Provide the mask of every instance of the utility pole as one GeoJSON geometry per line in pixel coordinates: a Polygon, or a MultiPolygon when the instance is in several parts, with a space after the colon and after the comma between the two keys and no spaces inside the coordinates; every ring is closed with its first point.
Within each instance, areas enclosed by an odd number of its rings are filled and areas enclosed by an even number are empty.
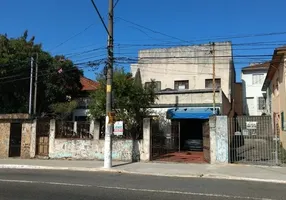
{"type": "Polygon", "coordinates": [[[114,118],[114,114],[112,111],[112,94],[113,88],[112,90],[113,76],[113,60],[114,62],[113,53],[113,25],[114,11],[113,13],[114,5],[113,0],[109,0],[108,23],[108,28],[106,25],[94,1],[95,0],[90,0],[93,5],[108,35],[108,43],[107,47],[108,53],[108,57],[106,79],[107,77],[106,84],[106,110],[105,131],[104,156],[104,168],[111,168],[112,166],[112,137],[114,118]]]}
{"type": "Polygon", "coordinates": [[[212,49],[213,61],[213,85],[212,83],[213,87],[213,112],[214,116],[216,113],[215,109],[216,103],[215,98],[216,98],[215,94],[216,92],[216,86],[215,75],[216,77],[215,72],[215,44],[213,41],[212,45],[212,49]]]}
{"type": "Polygon", "coordinates": [[[33,114],[36,115],[37,109],[36,111],[37,107],[37,92],[38,76],[38,53],[36,53],[36,57],[35,70],[35,76],[34,91],[34,101],[33,114]]]}
{"type": "Polygon", "coordinates": [[[29,113],[31,116],[32,112],[32,97],[33,83],[33,67],[34,59],[35,58],[31,57],[31,65],[30,80],[30,87],[29,102],[29,113]]]}
{"type": "Polygon", "coordinates": [[[111,137],[113,130],[113,115],[111,114],[112,110],[112,93],[113,73],[113,59],[114,61],[113,54],[113,20],[114,14],[113,10],[114,6],[113,4],[113,0],[109,0],[109,8],[108,21],[109,19],[108,26],[108,48],[107,46],[108,52],[107,75],[106,92],[106,125],[105,132],[104,163],[104,168],[111,168],[112,166],[112,137],[111,137]]]}

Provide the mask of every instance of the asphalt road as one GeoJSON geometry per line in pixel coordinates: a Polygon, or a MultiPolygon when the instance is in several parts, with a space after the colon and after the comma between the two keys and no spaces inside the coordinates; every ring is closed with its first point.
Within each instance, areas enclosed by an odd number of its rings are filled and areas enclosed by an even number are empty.
{"type": "Polygon", "coordinates": [[[65,171],[26,170],[0,169],[0,200],[26,200],[30,199],[51,200],[81,200],[86,199],[113,200],[129,200],[133,199],[148,200],[157,200],[161,199],[168,200],[230,200],[234,199],[239,200],[282,200],[286,198],[286,185],[254,182],[235,181],[198,178],[175,178],[151,176],[143,176],[114,173],[75,172],[65,171]]]}

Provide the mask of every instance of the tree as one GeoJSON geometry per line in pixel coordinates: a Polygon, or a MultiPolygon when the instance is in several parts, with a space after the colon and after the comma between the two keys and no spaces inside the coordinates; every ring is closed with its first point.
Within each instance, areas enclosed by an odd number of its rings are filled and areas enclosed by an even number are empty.
{"type": "MultiPolygon", "coordinates": [[[[138,78],[132,78],[132,75],[130,73],[126,73],[123,69],[115,69],[113,76],[114,76],[113,83],[113,92],[114,99],[113,106],[116,113],[116,120],[120,120],[124,121],[124,129],[126,138],[138,139],[142,135],[143,129],[143,118],[149,116],[151,112],[150,108],[152,104],[154,104],[157,97],[155,91],[155,83],[152,79],[151,83],[146,87],[142,87],[141,81],[138,81],[140,76],[137,76],[138,78]]],[[[90,113],[94,118],[98,119],[104,117],[106,113],[106,81],[105,76],[101,74],[97,79],[99,83],[99,88],[91,94],[90,113]]]]}
{"type": "Polygon", "coordinates": [[[34,44],[35,37],[28,38],[28,33],[26,30],[21,37],[15,38],[10,38],[6,35],[0,35],[0,109],[0,113],[9,113],[28,112],[29,91],[30,77],[30,61],[31,57],[35,58],[36,52],[38,55],[38,66],[39,70],[38,77],[37,106],[37,113],[38,115],[42,113],[51,111],[51,105],[60,102],[65,102],[67,95],[72,97],[78,94],[81,90],[80,77],[82,73],[71,61],[66,59],[62,56],[52,56],[47,52],[42,49],[42,44],[34,44]]]}

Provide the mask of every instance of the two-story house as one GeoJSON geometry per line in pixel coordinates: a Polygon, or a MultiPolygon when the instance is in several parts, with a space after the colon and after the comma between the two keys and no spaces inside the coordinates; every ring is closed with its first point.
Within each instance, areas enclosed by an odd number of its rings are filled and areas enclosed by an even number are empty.
{"type": "Polygon", "coordinates": [[[286,146],[286,119],[285,115],[286,111],[286,77],[286,46],[275,48],[270,65],[267,74],[262,87],[262,91],[266,99],[266,110],[267,114],[271,115],[273,119],[273,133],[279,138],[279,140],[283,146],[285,152],[286,146]]]}
{"type": "Polygon", "coordinates": [[[78,95],[77,99],[76,99],[78,103],[78,107],[73,111],[72,115],[73,115],[72,117],[74,121],[86,121],[88,117],[88,113],[89,97],[90,92],[94,91],[97,89],[98,85],[98,83],[94,81],[83,76],[80,77],[80,82],[82,85],[81,93],[78,95]]]}
{"type": "MultiPolygon", "coordinates": [[[[232,106],[234,95],[235,71],[233,61],[232,45],[231,42],[220,42],[216,43],[191,46],[187,46],[153,49],[143,50],[139,51],[138,63],[131,65],[131,71],[134,76],[139,69],[140,71],[142,83],[148,85],[152,79],[156,80],[158,99],[152,109],[156,114],[165,116],[172,122],[176,121],[179,122],[179,149],[184,151],[191,148],[187,145],[193,142],[198,142],[201,146],[200,150],[203,150],[203,125],[209,118],[213,114],[217,114],[232,115],[234,110],[232,106]]],[[[171,137],[170,133],[166,133],[166,137],[171,137]]]]}
{"type": "Polygon", "coordinates": [[[259,116],[266,112],[266,109],[265,98],[262,93],[261,89],[268,70],[270,63],[271,62],[266,62],[264,63],[254,63],[249,66],[242,68],[241,76],[243,92],[243,114],[253,116],[259,116]]]}

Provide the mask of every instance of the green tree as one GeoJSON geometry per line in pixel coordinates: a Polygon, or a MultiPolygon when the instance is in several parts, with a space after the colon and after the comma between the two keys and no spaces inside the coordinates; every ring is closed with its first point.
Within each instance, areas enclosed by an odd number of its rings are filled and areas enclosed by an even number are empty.
{"type": "MultiPolygon", "coordinates": [[[[131,74],[126,72],[122,69],[115,69],[113,76],[114,76],[113,83],[112,87],[114,92],[113,94],[114,100],[113,104],[116,115],[116,120],[120,120],[124,121],[124,129],[126,138],[138,139],[142,135],[143,131],[143,118],[149,116],[151,113],[150,106],[155,103],[155,101],[157,98],[155,91],[155,83],[152,79],[151,83],[146,87],[142,87],[142,82],[137,80],[140,79],[140,76],[135,76],[138,78],[133,78],[131,74]]],[[[98,76],[97,80],[99,83],[99,87],[96,91],[91,94],[90,113],[94,118],[101,119],[105,116],[106,102],[106,81],[105,76],[101,74],[98,76]]]]}
{"type": "Polygon", "coordinates": [[[38,52],[38,66],[39,70],[38,77],[37,108],[37,113],[38,115],[42,113],[51,111],[51,105],[60,102],[65,102],[67,95],[72,97],[78,94],[81,90],[80,77],[82,73],[71,61],[66,59],[62,56],[52,56],[47,52],[42,49],[42,44],[34,44],[35,37],[28,38],[28,33],[26,30],[21,37],[15,38],[10,38],[6,35],[0,35],[0,113],[7,113],[28,112],[29,91],[30,77],[30,58],[35,56],[38,52]],[[61,68],[61,73],[58,72],[61,68]]]}

